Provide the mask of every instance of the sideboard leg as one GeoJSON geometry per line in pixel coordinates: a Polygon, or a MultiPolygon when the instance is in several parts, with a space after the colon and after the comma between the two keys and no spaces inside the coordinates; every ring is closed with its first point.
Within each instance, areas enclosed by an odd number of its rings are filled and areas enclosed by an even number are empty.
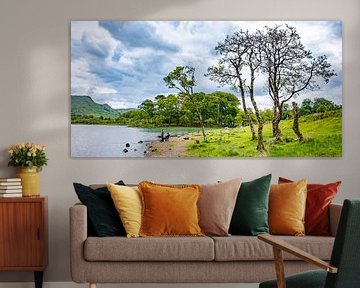
{"type": "Polygon", "coordinates": [[[94,283],[89,283],[89,288],[96,288],[96,284],[94,283]]]}
{"type": "Polygon", "coordinates": [[[43,271],[36,271],[34,272],[35,284],[35,288],[42,288],[43,280],[43,271]]]}

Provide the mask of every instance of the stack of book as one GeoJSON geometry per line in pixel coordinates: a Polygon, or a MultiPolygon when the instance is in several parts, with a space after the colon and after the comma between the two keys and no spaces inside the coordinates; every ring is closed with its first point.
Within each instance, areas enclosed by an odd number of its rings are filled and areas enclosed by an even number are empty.
{"type": "Polygon", "coordinates": [[[19,178],[0,178],[0,198],[11,197],[22,197],[22,190],[21,179],[19,178]]]}

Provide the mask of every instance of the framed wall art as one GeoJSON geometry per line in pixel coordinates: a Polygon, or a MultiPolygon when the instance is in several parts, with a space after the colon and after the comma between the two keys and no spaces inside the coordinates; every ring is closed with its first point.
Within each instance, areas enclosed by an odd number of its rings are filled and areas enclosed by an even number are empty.
{"type": "Polygon", "coordinates": [[[338,157],[342,155],[342,21],[71,21],[71,157],[338,157]]]}

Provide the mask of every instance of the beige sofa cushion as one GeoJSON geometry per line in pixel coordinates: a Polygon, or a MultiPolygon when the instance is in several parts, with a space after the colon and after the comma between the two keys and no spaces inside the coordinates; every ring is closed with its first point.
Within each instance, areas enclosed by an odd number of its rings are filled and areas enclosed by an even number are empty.
{"type": "Polygon", "coordinates": [[[138,238],[112,237],[88,237],[84,244],[84,258],[88,261],[214,261],[214,241],[209,237],[160,237],[138,238]]]}
{"type": "MultiPolygon", "coordinates": [[[[215,244],[215,261],[226,261],[269,260],[273,260],[273,255],[272,246],[267,244],[253,236],[232,236],[230,237],[213,237],[215,244]]],[[[321,259],[326,261],[330,260],[334,237],[310,236],[297,237],[293,236],[275,236],[321,259]]],[[[285,252],[283,256],[285,260],[297,260],[299,259],[285,252]]]]}

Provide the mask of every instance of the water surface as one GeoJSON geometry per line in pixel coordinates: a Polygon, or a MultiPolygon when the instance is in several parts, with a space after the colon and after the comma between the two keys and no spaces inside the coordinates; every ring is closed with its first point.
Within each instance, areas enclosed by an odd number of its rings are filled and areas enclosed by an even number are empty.
{"type": "MultiPolygon", "coordinates": [[[[143,157],[145,156],[144,152],[151,141],[159,140],[158,136],[160,135],[159,129],[148,129],[124,126],[102,125],[71,125],[71,157],[143,157]],[[126,147],[126,143],[130,145],[130,147],[126,147]],[[124,149],[128,149],[125,154],[124,149]]],[[[176,134],[184,134],[189,131],[185,128],[183,130],[176,128],[176,134]]],[[[170,132],[173,137],[174,133],[170,132]]],[[[166,133],[169,129],[165,129],[166,133]]]]}

